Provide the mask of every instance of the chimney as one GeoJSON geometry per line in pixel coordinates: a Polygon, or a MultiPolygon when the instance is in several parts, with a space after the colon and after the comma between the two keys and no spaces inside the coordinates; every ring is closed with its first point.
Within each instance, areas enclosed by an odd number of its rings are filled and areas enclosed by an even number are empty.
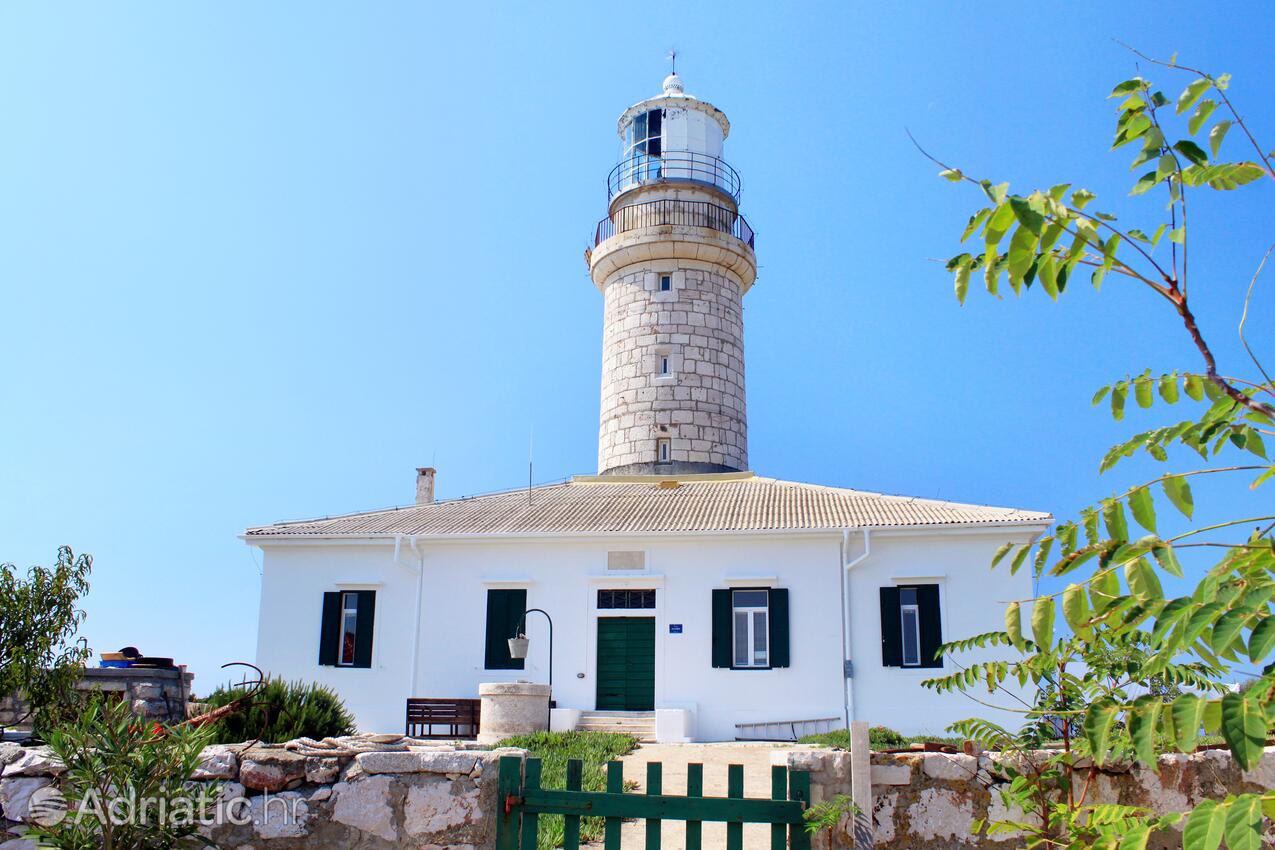
{"type": "Polygon", "coordinates": [[[436,469],[428,467],[426,468],[417,468],[416,489],[416,505],[432,504],[434,500],[434,493],[436,469]]]}

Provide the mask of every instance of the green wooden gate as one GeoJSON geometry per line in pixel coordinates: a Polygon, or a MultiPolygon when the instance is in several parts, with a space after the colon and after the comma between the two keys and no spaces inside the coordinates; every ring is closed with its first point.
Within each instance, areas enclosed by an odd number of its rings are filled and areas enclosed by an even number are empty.
{"type": "Polygon", "coordinates": [[[600,617],[597,621],[598,632],[596,709],[602,711],[652,711],[654,706],[655,650],[655,619],[651,617],[600,617]]]}
{"type": "Polygon", "coordinates": [[[779,766],[772,767],[771,782],[771,800],[744,798],[743,765],[728,766],[728,797],[703,797],[703,764],[688,764],[687,796],[662,795],[662,763],[648,763],[645,794],[624,793],[622,764],[616,760],[607,764],[607,791],[601,792],[582,791],[582,761],[568,761],[565,790],[540,788],[541,760],[527,758],[524,773],[521,758],[506,755],[500,759],[498,784],[501,809],[497,827],[497,850],[536,850],[540,814],[565,815],[564,850],[579,850],[581,816],[605,817],[605,850],[620,850],[621,820],[637,818],[646,819],[645,850],[660,850],[662,820],[685,820],[686,850],[701,850],[702,822],[726,822],[727,850],[743,850],[743,823],[770,823],[771,850],[810,850],[810,838],[804,827],[804,814],[809,798],[809,774],[779,766]]]}

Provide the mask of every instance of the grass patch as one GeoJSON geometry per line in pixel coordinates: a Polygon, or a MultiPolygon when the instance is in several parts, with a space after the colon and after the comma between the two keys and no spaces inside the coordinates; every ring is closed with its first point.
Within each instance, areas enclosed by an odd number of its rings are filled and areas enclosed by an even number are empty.
{"type": "MultiPolygon", "coordinates": [[[[565,789],[567,760],[580,759],[583,763],[582,786],[585,791],[604,791],[606,786],[605,764],[632,751],[637,747],[637,739],[628,735],[598,732],[573,731],[544,733],[513,737],[500,741],[499,746],[520,747],[542,761],[541,785],[546,788],[565,789]]],[[[561,846],[564,833],[564,821],[561,815],[540,815],[537,850],[549,850],[561,846]]],[[[604,818],[594,817],[581,819],[581,843],[601,837],[603,833],[604,818]]]]}
{"type": "MultiPolygon", "coordinates": [[[[925,735],[907,736],[882,725],[869,728],[869,744],[874,751],[905,748],[914,743],[920,743],[931,741],[948,744],[959,747],[963,740],[959,738],[925,735]]],[[[848,729],[837,729],[829,732],[805,736],[800,739],[799,743],[812,744],[833,747],[846,750],[850,750],[850,734],[848,729]]]]}

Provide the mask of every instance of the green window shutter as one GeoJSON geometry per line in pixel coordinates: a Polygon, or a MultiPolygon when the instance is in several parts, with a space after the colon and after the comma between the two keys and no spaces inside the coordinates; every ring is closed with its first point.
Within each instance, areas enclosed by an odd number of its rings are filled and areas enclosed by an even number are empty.
{"type": "Polygon", "coordinates": [[[358,668],[371,668],[372,657],[376,591],[357,591],[357,604],[355,654],[352,666],[358,668]]]}
{"type": "Polygon", "coordinates": [[[769,594],[769,614],[768,619],[769,631],[770,668],[786,668],[790,666],[789,610],[789,589],[770,589],[769,594]]]}
{"type": "Polygon", "coordinates": [[[335,666],[337,662],[340,637],[341,597],[340,592],[325,592],[323,596],[322,606],[319,657],[318,664],[328,666],[335,666]]]}
{"type": "Polygon", "coordinates": [[[717,668],[732,668],[732,639],[731,592],[727,589],[713,589],[712,594],[712,667],[717,668]]]}
{"type": "Polygon", "coordinates": [[[882,665],[889,667],[902,667],[902,623],[898,588],[893,586],[880,588],[880,610],[882,645],[882,665]]]}
{"type": "Polygon", "coordinates": [[[486,669],[525,669],[525,660],[513,659],[509,654],[508,643],[526,610],[527,589],[490,589],[487,596],[486,635],[484,665],[486,669]]]}
{"type": "Polygon", "coordinates": [[[920,619],[919,623],[921,667],[938,668],[943,666],[941,659],[936,658],[936,654],[942,643],[941,619],[939,585],[917,585],[917,596],[920,619]]]}

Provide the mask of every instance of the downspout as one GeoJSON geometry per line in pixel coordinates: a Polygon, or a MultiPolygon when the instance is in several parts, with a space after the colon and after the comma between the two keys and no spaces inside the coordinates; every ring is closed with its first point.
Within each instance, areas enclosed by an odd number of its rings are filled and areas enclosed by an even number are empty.
{"type": "Polygon", "coordinates": [[[415,597],[413,635],[410,668],[409,697],[413,697],[417,694],[419,657],[424,573],[424,553],[417,546],[417,535],[413,534],[408,537],[408,550],[417,557],[415,566],[403,563],[400,559],[403,534],[395,534],[394,562],[415,572],[417,577],[417,587],[415,597]]]}
{"type": "Polygon", "coordinates": [[[855,719],[853,681],[853,663],[852,642],[848,622],[850,606],[849,584],[847,580],[847,573],[868,558],[871,553],[871,543],[870,528],[864,527],[860,529],[864,540],[864,552],[852,561],[847,561],[849,550],[849,540],[852,528],[843,529],[839,574],[841,590],[841,624],[843,648],[843,667],[842,674],[844,686],[843,693],[845,722],[848,730],[851,721],[855,719]]]}

